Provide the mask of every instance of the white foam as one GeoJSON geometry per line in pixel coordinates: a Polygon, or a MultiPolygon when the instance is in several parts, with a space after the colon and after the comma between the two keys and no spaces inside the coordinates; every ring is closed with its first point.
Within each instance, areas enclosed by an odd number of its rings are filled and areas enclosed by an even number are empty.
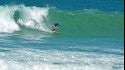
{"type": "Polygon", "coordinates": [[[0,32],[6,32],[11,33],[15,31],[18,31],[19,30],[19,26],[16,24],[12,18],[12,14],[14,13],[12,13],[15,9],[15,7],[11,8],[13,7],[4,6],[0,6],[0,32]]]}
{"type": "Polygon", "coordinates": [[[10,49],[4,48],[6,49],[2,48],[1,49],[10,51],[12,51],[8,53],[4,52],[0,52],[0,70],[113,70],[117,69],[118,70],[123,70],[123,65],[124,60],[123,56],[110,55],[94,53],[78,52],[65,51],[49,50],[41,50],[26,48],[10,49]],[[116,68],[112,68],[115,67],[117,67],[116,68]],[[118,69],[117,68],[118,67],[118,69]]]}
{"type": "Polygon", "coordinates": [[[23,12],[22,16],[23,15],[19,20],[18,22],[22,25],[23,25],[29,28],[36,29],[48,32],[50,32],[49,28],[45,25],[44,20],[47,16],[48,14],[48,8],[44,8],[34,7],[36,6],[32,7],[26,7],[24,5],[22,10],[23,12]]]}
{"type": "Polygon", "coordinates": [[[20,25],[22,25],[26,27],[27,28],[36,29],[47,32],[51,32],[50,30],[44,22],[44,20],[47,16],[49,11],[48,11],[49,9],[45,7],[46,8],[41,8],[33,6],[32,7],[28,7],[23,5],[18,5],[14,6],[0,6],[0,33],[3,32],[8,33],[12,33],[16,31],[19,31],[20,29],[20,25]],[[17,22],[15,22],[13,17],[14,13],[16,10],[20,10],[21,14],[21,16],[17,22]]]}

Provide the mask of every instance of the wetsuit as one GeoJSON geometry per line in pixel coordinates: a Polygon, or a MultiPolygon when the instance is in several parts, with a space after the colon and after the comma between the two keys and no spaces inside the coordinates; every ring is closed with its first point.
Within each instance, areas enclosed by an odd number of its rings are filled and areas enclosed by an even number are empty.
{"type": "Polygon", "coordinates": [[[53,26],[55,27],[60,26],[58,23],[54,23],[53,26]]]}
{"type": "Polygon", "coordinates": [[[56,31],[56,27],[61,25],[57,24],[59,23],[54,23],[53,26],[52,31],[56,31]]]}

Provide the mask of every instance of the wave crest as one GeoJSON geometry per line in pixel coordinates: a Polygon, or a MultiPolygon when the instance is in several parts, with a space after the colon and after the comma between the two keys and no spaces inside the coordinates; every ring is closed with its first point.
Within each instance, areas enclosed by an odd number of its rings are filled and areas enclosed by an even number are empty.
{"type": "Polygon", "coordinates": [[[1,30],[0,28],[0,34],[2,31],[2,33],[6,32],[7,33],[13,33],[13,32],[21,30],[20,27],[23,26],[27,28],[36,29],[41,31],[50,32],[50,30],[46,25],[44,22],[44,20],[47,16],[49,12],[49,8],[43,7],[43,8],[32,6],[33,7],[29,7],[22,5],[11,6],[5,5],[7,6],[0,6],[0,26],[1,30]]]}

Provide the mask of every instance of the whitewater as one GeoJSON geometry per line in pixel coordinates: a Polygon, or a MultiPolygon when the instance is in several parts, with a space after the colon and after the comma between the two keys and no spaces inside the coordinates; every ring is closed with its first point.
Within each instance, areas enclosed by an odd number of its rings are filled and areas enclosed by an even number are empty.
{"type": "Polygon", "coordinates": [[[88,38],[83,40],[79,39],[67,39],[57,38],[59,39],[51,38],[46,38],[39,40],[33,40],[23,39],[17,36],[13,36],[9,37],[8,36],[4,37],[1,37],[0,40],[0,70],[71,70],[69,69],[76,70],[124,70],[124,59],[123,54],[124,56],[122,40],[116,39],[96,39],[98,38],[92,39],[88,39],[88,38]]]}
{"type": "Polygon", "coordinates": [[[23,26],[27,28],[36,29],[47,32],[51,32],[49,28],[47,27],[43,21],[44,21],[44,18],[46,18],[48,13],[48,8],[40,8],[33,6],[35,7],[25,7],[24,5],[14,6],[9,6],[5,5],[7,6],[0,6],[0,11],[1,9],[0,14],[0,29],[1,27],[0,31],[1,33],[4,32],[8,33],[12,33],[16,31],[19,31],[20,30],[20,26],[23,26]]]}

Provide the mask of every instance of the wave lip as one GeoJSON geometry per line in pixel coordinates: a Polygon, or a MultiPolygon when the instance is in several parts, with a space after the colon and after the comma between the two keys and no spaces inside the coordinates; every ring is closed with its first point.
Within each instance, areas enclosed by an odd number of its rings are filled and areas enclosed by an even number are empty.
{"type": "Polygon", "coordinates": [[[13,10],[16,10],[16,7],[0,6],[0,32],[3,32],[12,33],[12,32],[20,30],[18,24],[16,24],[14,20],[12,18],[13,13],[11,13],[15,11],[13,10]]]}
{"type": "Polygon", "coordinates": [[[0,28],[0,33],[13,33],[13,32],[21,30],[21,28],[22,26],[26,28],[36,29],[42,31],[46,32],[50,32],[50,30],[46,25],[44,22],[44,21],[46,18],[49,12],[47,11],[50,9],[45,7],[43,8],[33,6],[29,7],[23,5],[19,5],[11,6],[5,5],[7,6],[0,6],[0,26],[1,30],[0,28]]]}

